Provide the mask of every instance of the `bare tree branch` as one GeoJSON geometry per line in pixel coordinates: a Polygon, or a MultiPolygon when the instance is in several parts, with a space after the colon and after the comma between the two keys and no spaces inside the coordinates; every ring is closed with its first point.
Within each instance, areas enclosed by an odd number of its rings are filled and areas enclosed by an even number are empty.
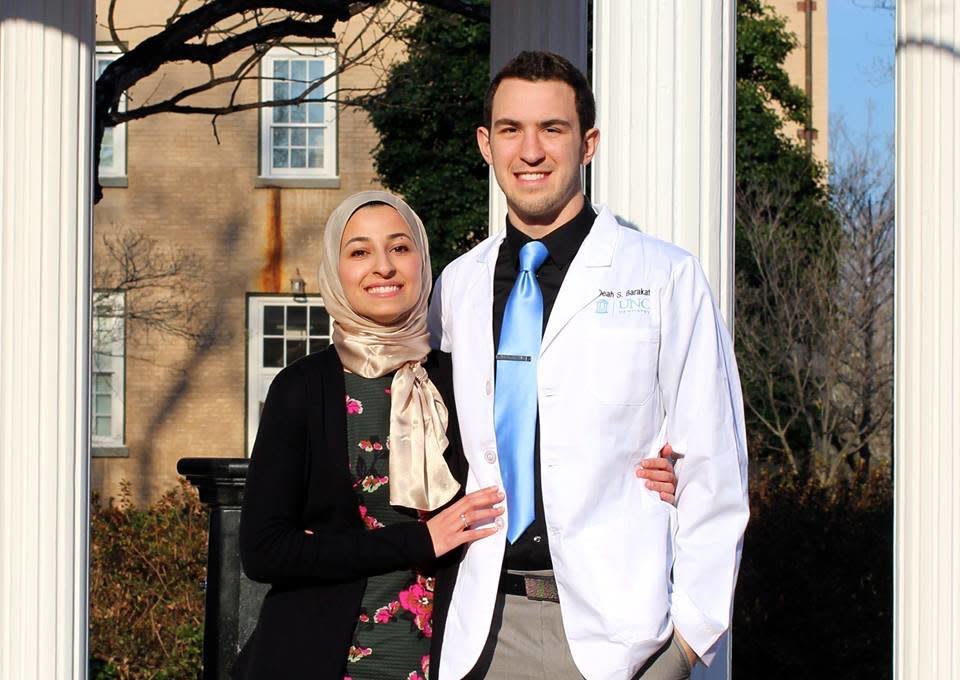
{"type": "Polygon", "coordinates": [[[857,481],[865,481],[876,452],[890,450],[892,396],[893,187],[888,154],[880,153],[871,138],[851,140],[841,126],[831,133],[837,159],[831,178],[831,201],[837,227],[816,230],[816,248],[811,249],[806,227],[793,218],[791,186],[772,186],[737,195],[738,232],[748,243],[755,269],[749,280],[743,272],[737,279],[738,347],[747,408],[764,448],[793,475],[816,477],[822,483],[833,483],[847,468],[857,481]]]}
{"type": "Polygon", "coordinates": [[[114,45],[119,49],[125,52],[127,51],[126,47],[119,35],[115,23],[115,12],[117,0],[110,0],[107,14],[108,20],[108,29],[114,45]]]}
{"type": "MultiPolygon", "coordinates": [[[[207,263],[186,247],[163,246],[154,239],[134,230],[126,230],[103,236],[101,241],[103,256],[96,258],[94,275],[95,315],[102,319],[116,315],[124,320],[128,347],[136,354],[136,348],[156,333],[165,338],[177,338],[194,347],[210,345],[225,337],[220,322],[208,303],[207,263]],[[125,303],[119,307],[103,303],[114,294],[123,294],[125,303]]],[[[97,336],[94,343],[101,348],[111,346],[110,338],[97,336]]],[[[114,332],[114,326],[107,325],[98,332],[114,332]]]]}
{"type": "MultiPolygon", "coordinates": [[[[489,8],[468,0],[424,0],[420,2],[390,3],[383,0],[205,0],[189,12],[187,0],[179,0],[164,24],[119,27],[116,17],[118,0],[110,0],[106,25],[113,41],[121,48],[123,54],[107,66],[97,80],[95,100],[94,152],[97,164],[105,128],[162,113],[209,114],[215,138],[218,116],[265,107],[325,102],[354,105],[381,86],[388,62],[384,52],[385,41],[410,21],[418,4],[436,7],[481,21],[489,21],[489,8]],[[337,70],[312,83],[299,96],[275,101],[241,100],[241,84],[258,79],[255,70],[268,49],[292,38],[313,41],[337,41],[339,24],[366,12],[360,31],[336,47],[339,57],[337,70]],[[161,100],[154,99],[160,84],[140,104],[127,97],[125,110],[121,110],[120,100],[132,87],[168,65],[181,62],[207,65],[206,81],[188,85],[161,100]],[[374,87],[363,90],[340,89],[317,97],[316,90],[339,73],[363,65],[377,74],[374,87]],[[158,29],[154,34],[129,48],[123,40],[122,31],[146,27],[158,29]],[[192,102],[191,98],[223,88],[222,103],[192,102]],[[234,55],[243,55],[240,64],[225,71],[218,67],[234,55]]],[[[98,182],[95,192],[96,202],[103,196],[98,182]]]]}
{"type": "Polygon", "coordinates": [[[483,23],[489,23],[490,19],[490,13],[489,6],[462,0],[420,0],[420,4],[432,6],[483,23]]]}
{"type": "Polygon", "coordinates": [[[884,10],[892,12],[896,10],[896,0],[854,0],[854,4],[860,7],[884,10]]]}
{"type": "Polygon", "coordinates": [[[237,35],[232,36],[212,45],[184,44],[169,53],[172,61],[191,61],[211,65],[219,63],[227,57],[243,49],[287,37],[318,38],[334,38],[333,26],[337,21],[336,17],[329,16],[316,23],[288,19],[260,26],[237,35]]]}

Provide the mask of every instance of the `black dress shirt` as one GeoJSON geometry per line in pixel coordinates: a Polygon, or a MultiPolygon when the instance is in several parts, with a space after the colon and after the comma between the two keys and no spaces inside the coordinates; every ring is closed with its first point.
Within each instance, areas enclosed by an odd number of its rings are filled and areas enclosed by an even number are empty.
{"type": "MultiPolygon", "coordinates": [[[[593,225],[596,215],[589,203],[585,199],[583,208],[576,216],[541,239],[548,252],[548,256],[538,271],[537,276],[543,299],[543,328],[545,329],[553,306],[568,269],[593,225]]],[[[507,543],[503,568],[518,570],[539,570],[552,568],[543,507],[540,473],[540,437],[538,416],[536,429],[534,458],[535,472],[535,516],[533,522],[514,544],[507,543]]],[[[494,275],[493,330],[494,345],[498,349],[505,307],[518,273],[520,248],[532,239],[512,225],[507,217],[505,238],[499,250],[494,275]]]]}

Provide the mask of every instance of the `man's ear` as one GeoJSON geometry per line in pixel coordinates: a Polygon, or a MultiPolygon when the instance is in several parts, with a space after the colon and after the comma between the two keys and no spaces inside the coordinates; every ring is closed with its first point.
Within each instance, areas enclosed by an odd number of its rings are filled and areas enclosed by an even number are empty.
{"type": "Polygon", "coordinates": [[[490,130],[487,128],[482,126],[477,128],[476,135],[477,143],[482,156],[488,165],[492,165],[492,153],[490,145],[490,130]]]}
{"type": "Polygon", "coordinates": [[[596,152],[599,142],[600,136],[600,132],[598,128],[590,128],[586,133],[583,139],[582,146],[583,152],[581,164],[585,166],[591,162],[596,152]]]}

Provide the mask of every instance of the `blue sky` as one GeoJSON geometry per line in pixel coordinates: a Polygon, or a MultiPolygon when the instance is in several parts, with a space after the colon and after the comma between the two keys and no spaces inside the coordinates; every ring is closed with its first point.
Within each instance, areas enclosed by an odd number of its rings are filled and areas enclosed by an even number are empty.
{"type": "Polygon", "coordinates": [[[850,134],[856,139],[869,128],[883,140],[893,135],[894,126],[894,80],[893,73],[895,30],[893,11],[874,8],[874,0],[828,0],[829,65],[829,105],[831,125],[836,115],[842,115],[850,134]]]}

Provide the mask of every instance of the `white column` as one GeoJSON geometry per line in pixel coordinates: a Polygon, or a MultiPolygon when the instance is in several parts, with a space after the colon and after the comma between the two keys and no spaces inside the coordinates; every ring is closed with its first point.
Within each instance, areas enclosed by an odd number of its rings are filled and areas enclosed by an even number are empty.
{"type": "MultiPolygon", "coordinates": [[[[735,44],[735,0],[652,0],[641,2],[594,0],[593,79],[601,137],[598,153],[592,164],[592,201],[610,206],[613,211],[646,233],[675,243],[699,256],[728,326],[733,324],[735,44]]],[[[697,668],[693,678],[716,680],[730,677],[729,640],[726,635],[711,668],[697,668]]]]}
{"type": "Polygon", "coordinates": [[[593,78],[601,137],[598,153],[592,164],[592,201],[605,204],[643,231],[681,246],[699,256],[728,325],[732,325],[733,297],[735,54],[735,0],[652,0],[641,2],[598,0],[594,1],[593,78]]]}
{"type": "Polygon", "coordinates": [[[960,678],[960,272],[960,238],[957,234],[960,210],[960,11],[952,0],[900,0],[897,4],[896,232],[895,363],[895,632],[894,655],[895,677],[899,680],[925,680],[929,678],[960,678]]]}
{"type": "Polygon", "coordinates": [[[85,678],[87,673],[88,379],[91,216],[91,99],[94,34],[94,3],[90,0],[4,0],[0,5],[0,680],[85,678]]]}

